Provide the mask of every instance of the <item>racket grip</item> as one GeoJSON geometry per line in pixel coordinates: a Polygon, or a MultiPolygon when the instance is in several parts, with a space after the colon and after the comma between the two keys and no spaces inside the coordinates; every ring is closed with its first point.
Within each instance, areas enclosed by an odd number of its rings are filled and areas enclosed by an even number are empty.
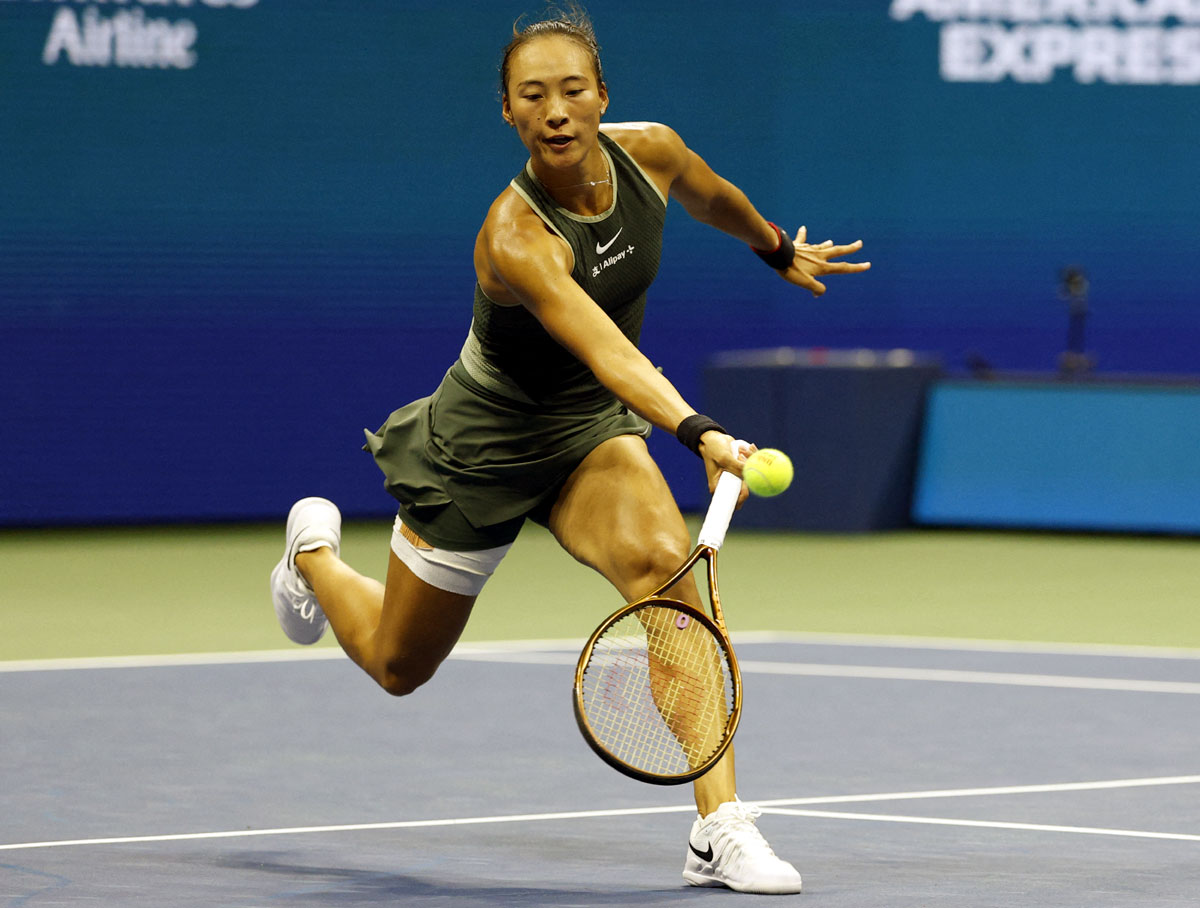
{"type": "MultiPolygon", "coordinates": [[[[719,549],[722,545],[740,494],[742,482],[741,478],[730,472],[723,471],[718,479],[717,486],[698,537],[699,544],[719,549]]],[[[748,443],[737,439],[734,444],[735,453],[748,443]]]]}

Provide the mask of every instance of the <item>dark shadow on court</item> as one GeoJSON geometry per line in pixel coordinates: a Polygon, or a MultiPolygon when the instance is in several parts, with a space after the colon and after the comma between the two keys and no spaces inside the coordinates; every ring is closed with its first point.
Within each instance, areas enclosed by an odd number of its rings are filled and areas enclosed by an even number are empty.
{"type": "MultiPolygon", "coordinates": [[[[632,884],[628,889],[534,887],[462,881],[447,877],[442,879],[361,868],[347,868],[289,863],[278,853],[242,853],[217,857],[213,863],[225,869],[256,872],[289,878],[292,882],[286,889],[275,892],[271,897],[292,904],[311,904],[346,906],[381,904],[494,908],[498,906],[554,906],[560,908],[599,906],[650,906],[674,904],[704,896],[715,897],[731,895],[728,890],[707,890],[690,887],[683,883],[676,889],[652,890],[632,884]]],[[[538,871],[539,859],[531,858],[529,865],[532,874],[538,871]]],[[[614,876],[620,876],[620,869],[614,866],[614,876]]]]}

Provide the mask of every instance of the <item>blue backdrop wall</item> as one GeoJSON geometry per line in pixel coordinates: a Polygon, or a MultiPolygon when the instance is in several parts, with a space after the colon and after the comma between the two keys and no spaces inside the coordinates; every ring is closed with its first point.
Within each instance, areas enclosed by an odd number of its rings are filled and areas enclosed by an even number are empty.
{"type": "MultiPolygon", "coordinates": [[[[499,117],[497,59],[516,16],[539,7],[495,2],[470,9],[416,0],[147,0],[122,2],[0,1],[0,524],[279,517],[300,494],[327,494],[353,515],[388,514],[391,505],[360,439],[395,407],[431,391],[455,355],[470,321],[472,239],[490,202],[523,163],[522,148],[499,117]]],[[[1200,214],[1200,4],[1186,0],[1015,3],[942,0],[759,3],[595,1],[589,6],[600,35],[612,102],[608,118],[665,120],[775,221],[840,241],[864,238],[872,272],[835,280],[818,302],[779,281],[734,241],[694,224],[674,205],[644,336],[644,350],[698,406],[703,362],[714,350],[764,346],[907,347],[936,354],[952,369],[974,352],[999,368],[1050,369],[1065,340],[1066,308],[1057,295],[1059,270],[1078,265],[1091,279],[1089,342],[1102,370],[1176,373],[1197,371],[1200,214]]],[[[685,507],[700,504],[704,487],[693,458],[659,432],[653,446],[685,507]]],[[[737,413],[714,414],[736,429],[737,413]]]]}

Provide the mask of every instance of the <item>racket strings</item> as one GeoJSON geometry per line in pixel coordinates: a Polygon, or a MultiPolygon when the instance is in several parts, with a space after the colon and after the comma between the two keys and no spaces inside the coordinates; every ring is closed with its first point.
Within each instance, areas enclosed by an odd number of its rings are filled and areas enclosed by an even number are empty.
{"type": "Polygon", "coordinates": [[[647,605],[614,622],[595,642],[583,673],[582,706],[596,740],[613,756],[644,773],[664,776],[681,775],[705,765],[721,748],[726,738],[735,695],[727,652],[708,627],[686,612],[669,605],[647,605]]]}

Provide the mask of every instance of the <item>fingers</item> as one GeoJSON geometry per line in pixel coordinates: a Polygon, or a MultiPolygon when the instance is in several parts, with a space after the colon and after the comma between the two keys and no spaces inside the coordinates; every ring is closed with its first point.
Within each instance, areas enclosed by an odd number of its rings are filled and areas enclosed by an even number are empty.
{"type": "Polygon", "coordinates": [[[819,297],[825,293],[827,289],[825,285],[811,276],[804,274],[804,280],[800,281],[800,285],[811,291],[814,297],[819,297]]]}
{"type": "Polygon", "coordinates": [[[834,244],[832,240],[826,240],[819,244],[808,244],[806,225],[797,229],[794,243],[797,255],[792,268],[784,274],[785,279],[807,289],[816,297],[822,296],[827,290],[826,286],[816,279],[816,275],[859,273],[871,269],[871,262],[836,262],[830,260],[858,252],[864,246],[861,239],[849,244],[834,244]]]}
{"type": "Polygon", "coordinates": [[[743,481],[735,506],[735,510],[739,510],[749,497],[749,488],[743,481]]]}
{"type": "Polygon", "coordinates": [[[753,444],[740,439],[735,439],[731,445],[731,449],[739,463],[744,463],[753,452],[757,450],[757,446],[753,444]]]}
{"type": "Polygon", "coordinates": [[[818,297],[825,293],[826,287],[813,276],[817,274],[825,274],[828,270],[828,263],[820,260],[802,262],[798,258],[787,272],[780,272],[784,279],[793,284],[809,290],[814,296],[818,297]]]}
{"type": "Polygon", "coordinates": [[[861,250],[863,241],[859,240],[852,244],[835,246],[829,240],[819,246],[806,246],[804,250],[797,250],[816,254],[809,257],[814,267],[814,273],[820,274],[843,273],[854,273],[869,270],[871,266],[870,262],[861,263],[837,262],[830,260],[861,250]]]}
{"type": "Polygon", "coordinates": [[[863,245],[862,240],[858,240],[851,244],[834,246],[830,241],[818,248],[825,249],[830,257],[838,257],[859,251],[863,245]]]}
{"type": "Polygon", "coordinates": [[[820,252],[822,259],[834,258],[857,252],[862,248],[862,241],[858,240],[851,244],[835,245],[830,239],[818,244],[809,244],[796,241],[797,252],[820,252]]]}
{"type": "Polygon", "coordinates": [[[738,476],[742,476],[744,461],[755,448],[752,444],[747,448],[739,445],[735,448],[735,439],[728,435],[712,435],[705,433],[705,441],[701,442],[700,452],[704,462],[709,481],[710,491],[714,491],[721,472],[726,471],[738,476]]]}
{"type": "Polygon", "coordinates": [[[748,455],[743,453],[735,454],[731,453],[729,457],[713,458],[719,469],[732,473],[740,477],[743,473],[744,465],[748,455]]]}
{"type": "Polygon", "coordinates": [[[818,245],[811,245],[807,243],[807,229],[804,225],[797,229],[797,234],[793,242],[798,247],[804,246],[809,248],[822,249],[833,246],[832,240],[827,240],[818,245]]]}
{"type": "MultiPolygon", "coordinates": [[[[745,462],[752,453],[758,450],[755,444],[739,440],[735,442],[736,453],[736,457],[740,467],[744,468],[745,462]]],[[[743,480],[735,506],[735,510],[740,509],[749,497],[749,488],[743,480]]],[[[740,469],[738,474],[741,475],[740,469]]]]}

